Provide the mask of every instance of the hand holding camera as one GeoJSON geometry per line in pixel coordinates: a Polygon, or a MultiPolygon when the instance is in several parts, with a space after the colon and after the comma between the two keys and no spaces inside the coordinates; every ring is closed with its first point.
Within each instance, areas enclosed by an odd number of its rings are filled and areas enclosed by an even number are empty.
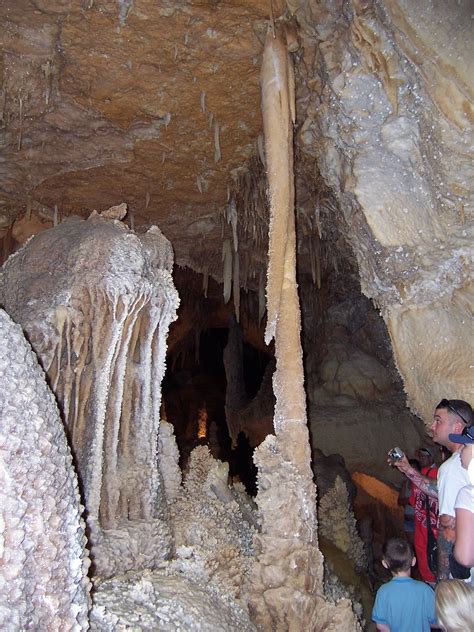
{"type": "Polygon", "coordinates": [[[405,472],[410,466],[407,458],[403,451],[399,447],[395,447],[388,452],[388,464],[392,467],[397,467],[400,471],[405,472]]]}
{"type": "Polygon", "coordinates": [[[389,461],[393,464],[401,459],[405,456],[403,451],[398,447],[395,447],[388,452],[389,461]]]}

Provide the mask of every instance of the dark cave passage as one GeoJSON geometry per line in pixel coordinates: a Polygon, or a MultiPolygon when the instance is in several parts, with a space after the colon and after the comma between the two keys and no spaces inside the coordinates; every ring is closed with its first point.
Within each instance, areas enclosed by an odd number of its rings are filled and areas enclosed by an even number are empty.
{"type": "MultiPolygon", "coordinates": [[[[226,395],[227,381],[223,358],[223,353],[228,341],[228,329],[224,327],[214,327],[200,331],[197,351],[193,353],[191,348],[187,353],[181,353],[178,361],[168,360],[162,391],[163,401],[168,421],[173,424],[180,457],[180,468],[185,469],[191,451],[198,445],[207,445],[213,457],[229,463],[229,476],[235,481],[240,480],[250,495],[256,495],[256,475],[257,471],[252,459],[253,449],[245,432],[239,432],[236,443],[233,448],[226,419],[226,395]]],[[[270,357],[246,342],[242,344],[244,399],[250,402],[258,392],[270,357]]],[[[195,336],[189,336],[189,346],[196,344],[195,336]]]]}

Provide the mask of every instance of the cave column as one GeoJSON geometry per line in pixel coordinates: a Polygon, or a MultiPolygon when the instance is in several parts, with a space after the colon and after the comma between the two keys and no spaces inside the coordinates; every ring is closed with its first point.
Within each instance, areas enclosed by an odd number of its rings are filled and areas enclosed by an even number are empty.
{"type": "Polygon", "coordinates": [[[263,629],[286,630],[313,629],[317,593],[321,591],[323,575],[322,556],[317,546],[316,491],[312,478],[310,449],[306,415],[306,403],[300,332],[300,312],[296,278],[296,238],[295,231],[293,153],[294,83],[292,63],[282,37],[269,31],[266,40],[261,73],[262,106],[271,215],[270,224],[269,262],[267,280],[267,326],[265,337],[267,344],[275,338],[276,370],[273,380],[276,403],[274,417],[275,435],[268,436],[255,452],[255,461],[259,469],[257,502],[262,520],[262,529],[257,538],[258,561],[252,579],[252,595],[249,601],[255,620],[263,629]]]}

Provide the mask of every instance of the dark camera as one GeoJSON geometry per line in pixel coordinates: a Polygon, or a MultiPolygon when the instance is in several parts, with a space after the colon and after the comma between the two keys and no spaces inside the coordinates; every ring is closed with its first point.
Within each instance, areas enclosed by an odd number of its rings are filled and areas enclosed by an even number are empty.
{"type": "Polygon", "coordinates": [[[388,452],[389,459],[393,462],[394,462],[398,461],[404,457],[404,452],[398,447],[394,448],[388,452]]]}

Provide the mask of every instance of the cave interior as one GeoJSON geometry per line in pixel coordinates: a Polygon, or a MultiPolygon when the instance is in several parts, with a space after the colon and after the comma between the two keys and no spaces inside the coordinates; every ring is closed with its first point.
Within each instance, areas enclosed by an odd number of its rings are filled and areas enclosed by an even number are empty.
{"type": "Polygon", "coordinates": [[[1,382],[3,507],[1,584],[0,621],[2,629],[95,630],[135,629],[290,630],[369,630],[374,589],[383,577],[377,564],[384,540],[402,531],[403,512],[397,504],[401,475],[387,466],[386,451],[398,444],[412,457],[420,446],[435,447],[427,433],[434,403],[444,397],[472,400],[473,223],[472,172],[472,19],[470,1],[346,0],[6,0],[0,4],[0,232],[1,382]]]}

